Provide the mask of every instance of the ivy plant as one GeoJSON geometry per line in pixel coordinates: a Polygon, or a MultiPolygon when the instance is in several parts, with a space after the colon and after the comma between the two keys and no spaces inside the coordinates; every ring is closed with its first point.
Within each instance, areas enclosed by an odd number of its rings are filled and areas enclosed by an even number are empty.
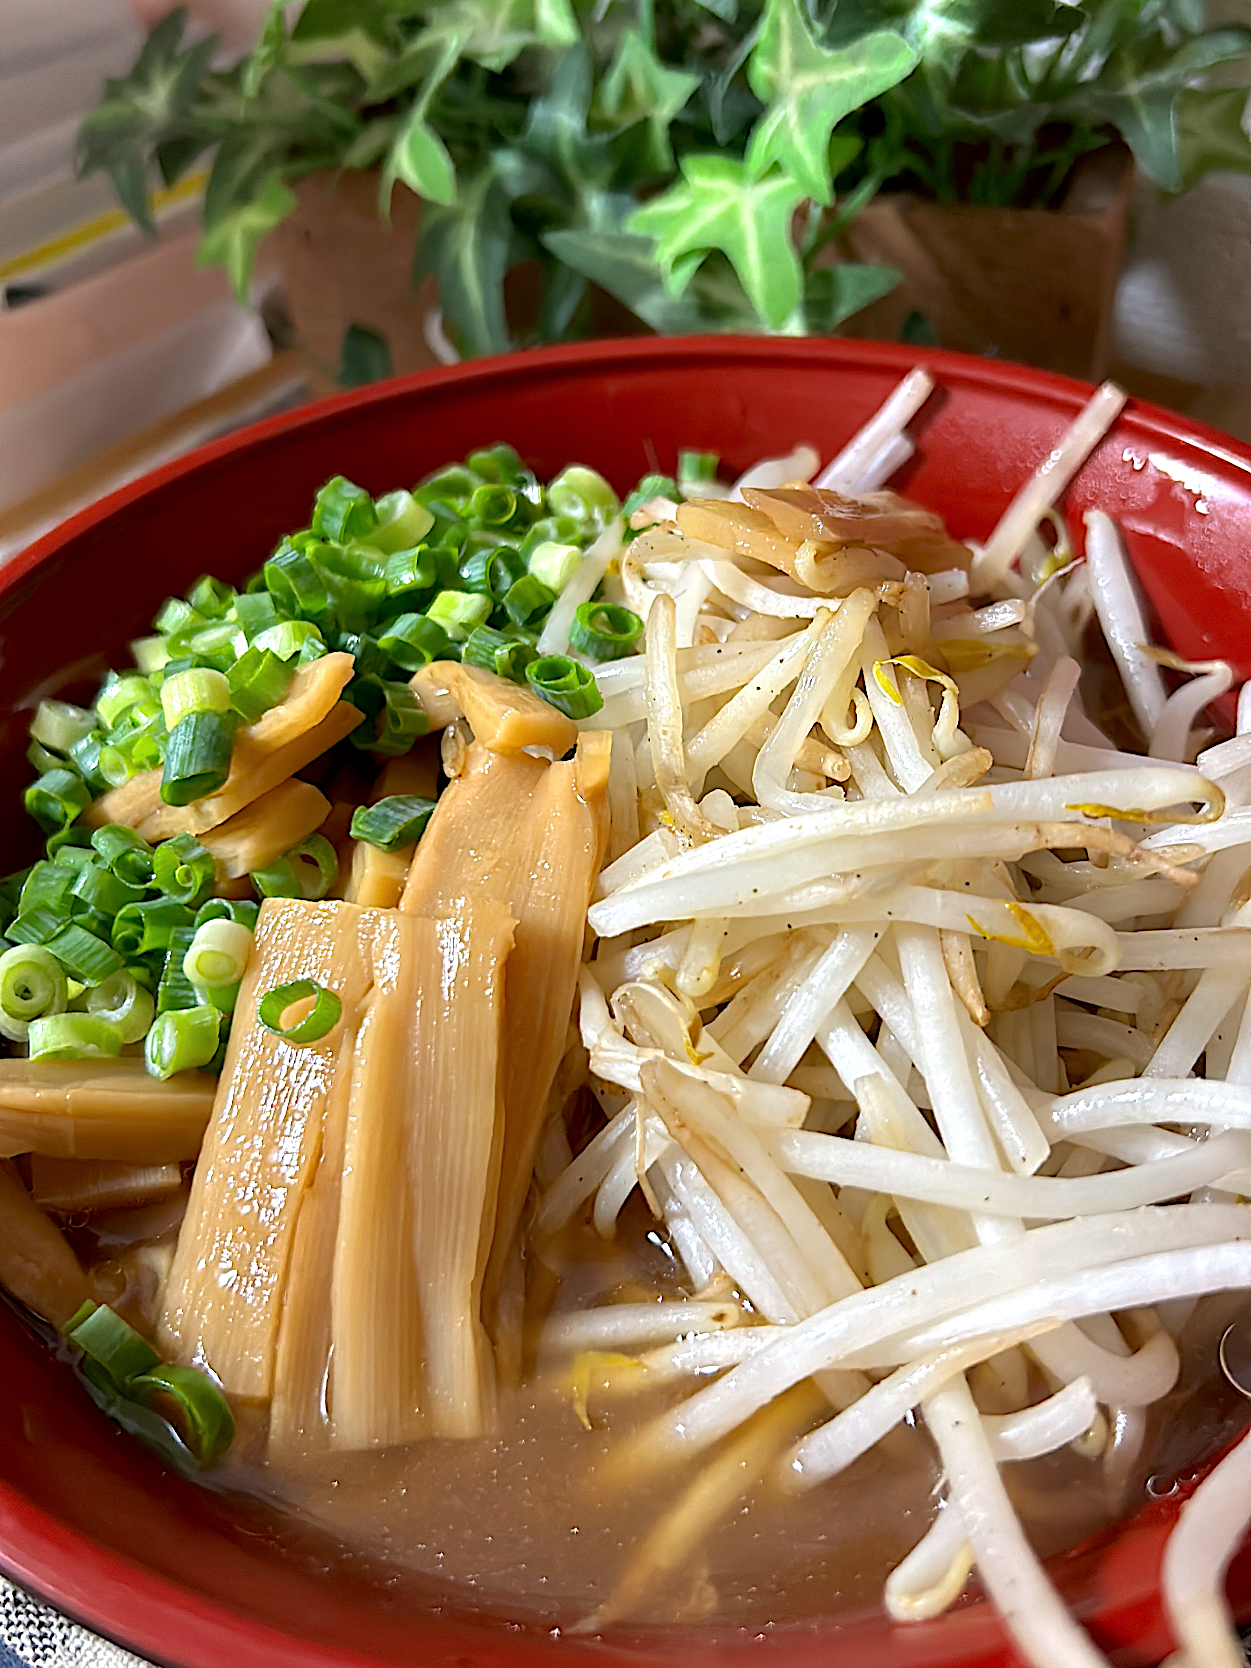
{"type": "Polygon", "coordinates": [[[384,219],[397,189],[424,199],[414,274],[437,273],[446,326],[464,354],[494,353],[519,344],[504,305],[504,277],[523,262],[538,272],[540,303],[525,342],[575,337],[589,330],[588,286],[599,285],[658,332],[714,330],[829,331],[894,285],[893,271],[831,258],[851,214],[885,184],[904,184],[945,199],[1051,204],[1085,151],[1121,136],[1145,172],[1168,190],[1182,189],[1209,166],[1251,168],[1237,89],[1205,87],[1210,71],[1249,52],[1251,31],[1205,27],[1202,0],[310,0],[297,10],[275,0],[252,52],[230,67],[216,65],[212,41],[189,39],[181,10],[158,24],[129,74],[110,81],[80,134],[81,169],[107,169],[126,208],[148,225],[148,191],[212,160],[203,205],[203,259],[223,263],[242,296],[261,239],[297,206],[292,186],[315,170],[376,170],[384,219]]]}

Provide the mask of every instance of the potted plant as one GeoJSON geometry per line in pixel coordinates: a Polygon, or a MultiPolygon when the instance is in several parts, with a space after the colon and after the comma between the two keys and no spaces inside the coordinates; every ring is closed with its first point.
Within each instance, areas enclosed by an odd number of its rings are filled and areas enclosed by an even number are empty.
{"type": "MultiPolygon", "coordinates": [[[[109,169],[127,209],[143,221],[148,187],[211,161],[204,201],[203,259],[223,262],[243,294],[260,240],[275,232],[297,334],[323,365],[335,364],[344,342],[398,371],[431,361],[445,334],[459,353],[474,354],[616,329],[831,331],[904,284],[888,328],[918,311],[949,339],[955,327],[926,271],[907,199],[945,211],[944,194],[993,197],[1011,185],[1011,209],[1061,227],[1085,157],[1123,136],[1146,171],[1167,187],[1181,182],[1176,123],[1198,77],[1249,47],[1247,30],[1203,30],[1192,0],[514,0],[307,0],[292,23],[276,2],[251,54],[227,68],[213,68],[211,42],[185,42],[181,12],[158,25],[129,75],[111,82],[81,133],[82,167],[109,169]]],[[[1122,208],[1098,270],[1105,275],[1118,261],[1122,208]]],[[[961,341],[1015,352],[1016,341],[961,341]]]]}
{"type": "Polygon", "coordinates": [[[852,121],[863,142],[851,201],[862,209],[847,226],[843,247],[860,259],[888,261],[903,273],[899,287],[855,322],[856,333],[894,335],[908,318],[922,318],[942,345],[1022,360],[1090,378],[1103,375],[1109,353],[1114,293],[1123,257],[1134,167],[1167,194],[1188,189],[1208,168],[1251,168],[1251,144],[1240,122],[1246,90],[1205,84],[1213,68],[1236,61],[1250,67],[1251,31],[1239,26],[1205,28],[1203,0],[1005,0],[972,0],[937,12],[909,36],[920,57],[917,69],[852,121]]]}
{"type": "Polygon", "coordinates": [[[81,132],[81,166],[108,169],[129,212],[143,222],[150,183],[173,181],[214,151],[204,199],[203,259],[223,262],[243,294],[259,242],[276,229],[294,323],[324,362],[336,358],[343,327],[355,323],[386,336],[396,370],[428,357],[430,288],[408,300],[409,272],[437,279],[443,327],[460,353],[477,354],[594,332],[608,295],[637,329],[827,331],[890,287],[896,274],[849,260],[832,270],[814,264],[820,220],[861,141],[833,133],[845,117],[912,71],[917,54],[898,30],[868,27],[830,49],[796,0],[502,0],[307,0],[291,27],[275,3],[253,52],[227,69],[212,68],[210,41],[184,42],[185,14],[176,11],[157,26],[129,75],[111,82],[81,132]]]}

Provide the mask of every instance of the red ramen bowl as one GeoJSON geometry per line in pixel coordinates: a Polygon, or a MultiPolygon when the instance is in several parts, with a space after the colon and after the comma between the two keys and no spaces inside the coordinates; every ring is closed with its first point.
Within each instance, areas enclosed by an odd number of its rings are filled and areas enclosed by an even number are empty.
{"type": "MultiPolygon", "coordinates": [[[[715,338],[604,343],[548,350],[402,379],[322,402],[216,442],[124,488],[60,527],[0,572],[0,799],[4,870],[30,856],[34,832],[18,812],[29,712],[41,697],[83,688],[145,631],[158,603],[205,571],[242,581],[285,530],[304,524],[314,489],[339,472],[380,493],[493,440],[509,440],[542,475],[576,458],[599,469],[623,490],[650,468],[672,469],[679,446],[717,451],[732,469],[809,440],[828,458],[876,408],[918,355],[910,348],[854,342],[715,338]]],[[[1007,1668],[1017,1662],[989,1605],[971,1600],[937,1622],[900,1628],[873,1611],[753,1639],[675,1630],[598,1643],[473,1618],[453,1591],[420,1588],[341,1553],[262,1506],[175,1478],[97,1413],[71,1374],[11,1309],[0,1309],[0,1565],[13,1579],[87,1625],[170,1668],[547,1668],[547,1664],[681,1663],[690,1668],[767,1659],[798,1668],[1007,1668]]],[[[1073,483],[1070,510],[1098,505],[1117,516],[1166,637],[1187,657],[1228,656],[1241,678],[1251,673],[1251,450],[1160,410],[1132,403],[1073,483]]],[[[1088,396],[1083,385],[1030,370],[949,354],[924,355],[940,386],[919,429],[919,452],[903,478],[906,490],[945,517],[955,534],[982,537],[1088,396]]],[[[1156,1592],[1161,1549],[1187,1481],[1127,1524],[1053,1562],[1053,1572],[1077,1612],[1118,1664],[1149,1668],[1171,1648],[1156,1592]]],[[[1231,1574],[1235,1599],[1251,1612],[1251,1554],[1231,1574]]]]}

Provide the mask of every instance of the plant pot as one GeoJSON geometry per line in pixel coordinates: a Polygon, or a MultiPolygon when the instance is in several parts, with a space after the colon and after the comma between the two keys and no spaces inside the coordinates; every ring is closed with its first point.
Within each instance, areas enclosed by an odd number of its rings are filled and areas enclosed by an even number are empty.
{"type": "MultiPolygon", "coordinates": [[[[393,191],[390,227],[377,216],[379,172],[316,171],[292,186],[299,206],[272,234],[288,314],[313,388],[320,393],[334,389],[345,330],[354,323],[367,326],[387,338],[394,375],[428,369],[442,362],[432,345],[432,326],[437,326],[438,284],[432,276],[413,286],[414,252],[420,225],[421,201],[400,185],[393,191]]],[[[506,314],[515,336],[523,337],[536,326],[540,302],[537,265],[522,262],[509,273],[505,285],[506,314]]],[[[612,296],[592,285],[586,326],[592,338],[650,334],[648,328],[612,296]]]]}
{"type": "Polygon", "coordinates": [[[853,336],[897,338],[909,314],[918,313],[932,326],[940,346],[1000,357],[1095,380],[1105,373],[1111,352],[1114,297],[1125,248],[1133,172],[1129,151],[1118,143],[1084,158],[1060,206],[1052,211],[940,204],[904,192],[884,192],[859,213],[845,235],[848,252],[857,260],[883,263],[899,269],[904,279],[894,292],[856,316],[844,330],[853,336]]]}

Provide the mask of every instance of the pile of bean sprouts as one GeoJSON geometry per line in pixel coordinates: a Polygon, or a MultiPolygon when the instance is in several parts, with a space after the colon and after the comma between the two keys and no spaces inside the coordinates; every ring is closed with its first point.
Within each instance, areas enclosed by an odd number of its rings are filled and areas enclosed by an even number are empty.
{"type": "MultiPolygon", "coordinates": [[[[551,616],[541,649],[564,654],[573,605],[597,591],[644,617],[646,652],[595,668],[604,708],[582,726],[612,730],[610,855],[591,909],[578,1021],[605,1124],[575,1156],[559,1131],[543,1150],[538,1242],[587,1207],[606,1236],[635,1188],[665,1225],[688,1278],[690,1299],[610,1304],[553,1318],[543,1347],[562,1360],[583,1349],[627,1354],[676,1398],[627,1442],[640,1476],[722,1445],[803,1384],[825,1414],[778,1447],[773,1474],[794,1490],[820,1486],[912,1416],[928,1427],[942,1470],[931,1528],[886,1581],[885,1608],[898,1620],[935,1616],[956,1599],[974,1567],[1026,1660],[1040,1668],[1092,1668],[1104,1659],[1053,1589],[1011,1506],[1001,1468],[1070,1444],[1124,1473],[1144,1440],[1145,1410],[1175,1385],[1180,1330],[1201,1295],[1250,1286],[1251,1087],[1251,702],[1245,685],[1232,740],[1197,727],[1232,682],[1226,663],[1190,664],[1150,647],[1143,601],[1117,525],[1090,510],[1079,560],[1060,511],[1066,487],[1116,419],[1124,395],[1105,385],[1018,494],[970,566],[920,575],[873,549],[854,588],[826,596],[756,561],[683,533],[678,502],[658,498],[601,537],[551,616]],[[1082,705],[1082,641],[1093,620],[1102,631],[1147,751],[1124,751],[1082,705]],[[979,1412],[976,1371],[993,1373],[1013,1412],[979,1412]]],[[[1242,1668],[1220,1582],[1251,1511],[1251,1444],[1244,1442],[1205,1481],[1184,1509],[1164,1566],[1164,1599],[1186,1668],[1242,1668]]],[[[915,449],[908,432],[933,387],[918,369],[825,469],[805,446],[701,497],[808,482],[854,497],[883,487],[915,449]]]]}

